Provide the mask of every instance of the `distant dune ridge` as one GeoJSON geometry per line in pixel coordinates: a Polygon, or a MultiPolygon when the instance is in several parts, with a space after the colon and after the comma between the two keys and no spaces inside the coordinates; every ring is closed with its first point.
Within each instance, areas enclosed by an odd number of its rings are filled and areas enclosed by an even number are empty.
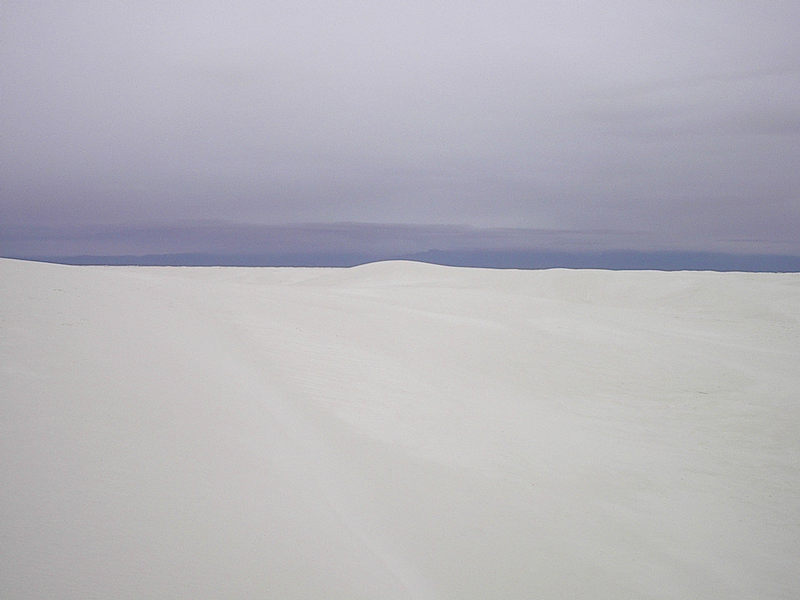
{"type": "Polygon", "coordinates": [[[457,268],[398,261],[343,268],[209,268],[64,266],[2,259],[0,263],[0,397],[2,401],[1,597],[10,599],[167,598],[485,599],[490,598],[796,598],[800,590],[800,368],[800,274],[566,270],[523,271],[457,268]]]}

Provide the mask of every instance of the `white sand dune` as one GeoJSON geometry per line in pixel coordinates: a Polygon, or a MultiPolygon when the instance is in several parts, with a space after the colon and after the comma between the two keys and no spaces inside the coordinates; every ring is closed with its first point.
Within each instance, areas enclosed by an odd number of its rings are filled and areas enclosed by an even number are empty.
{"type": "Polygon", "coordinates": [[[2,398],[1,597],[9,599],[274,598],[278,599],[503,598],[797,598],[800,584],[800,274],[479,270],[396,262],[341,269],[72,267],[0,260],[0,394],[2,398]]]}

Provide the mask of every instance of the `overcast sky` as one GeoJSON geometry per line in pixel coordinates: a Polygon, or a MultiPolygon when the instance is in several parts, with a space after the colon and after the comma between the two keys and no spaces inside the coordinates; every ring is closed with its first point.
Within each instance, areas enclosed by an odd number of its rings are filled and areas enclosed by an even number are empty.
{"type": "Polygon", "coordinates": [[[227,228],[313,223],[381,223],[568,232],[606,247],[672,247],[749,252],[800,253],[800,2],[715,0],[564,2],[378,1],[59,1],[0,1],[1,94],[0,221],[7,236],[60,229],[130,231],[130,227],[178,228],[225,221],[227,228]]]}

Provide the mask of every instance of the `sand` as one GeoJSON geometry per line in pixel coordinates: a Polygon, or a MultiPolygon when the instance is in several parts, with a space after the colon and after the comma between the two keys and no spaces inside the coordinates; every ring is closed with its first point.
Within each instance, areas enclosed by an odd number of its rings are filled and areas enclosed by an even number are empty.
{"type": "Polygon", "coordinates": [[[526,271],[450,268],[410,262],[376,263],[348,269],[74,267],[0,259],[0,394],[2,442],[0,597],[11,599],[321,598],[328,599],[797,598],[800,588],[800,274],[552,270],[526,271]]]}

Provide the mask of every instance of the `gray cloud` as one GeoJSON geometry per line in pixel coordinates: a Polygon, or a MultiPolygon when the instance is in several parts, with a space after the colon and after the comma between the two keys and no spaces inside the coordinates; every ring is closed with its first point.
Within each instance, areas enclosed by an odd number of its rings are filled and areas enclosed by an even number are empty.
{"type": "Polygon", "coordinates": [[[432,251],[489,253],[498,252],[559,252],[580,254],[619,251],[650,252],[712,252],[728,254],[747,254],[800,255],[796,239],[788,236],[782,240],[772,238],[721,238],[713,243],[680,236],[627,229],[584,229],[574,230],[515,228],[478,228],[470,226],[349,223],[313,223],[286,225],[243,224],[213,221],[170,223],[145,223],[125,225],[32,225],[0,226],[0,255],[20,257],[123,256],[198,254],[220,257],[259,256],[268,264],[276,257],[321,255],[334,256],[344,254],[361,257],[361,261],[408,256],[432,251]]]}
{"type": "Polygon", "coordinates": [[[515,2],[171,2],[4,2],[0,35],[1,118],[0,161],[0,221],[12,226],[86,227],[210,220],[275,227],[283,224],[357,222],[447,225],[492,229],[648,232],[647,239],[712,249],[744,238],[786,248],[800,228],[799,124],[795,103],[800,94],[800,44],[795,31],[800,15],[797,3],[663,2],[594,2],[574,4],[515,2]]]}

